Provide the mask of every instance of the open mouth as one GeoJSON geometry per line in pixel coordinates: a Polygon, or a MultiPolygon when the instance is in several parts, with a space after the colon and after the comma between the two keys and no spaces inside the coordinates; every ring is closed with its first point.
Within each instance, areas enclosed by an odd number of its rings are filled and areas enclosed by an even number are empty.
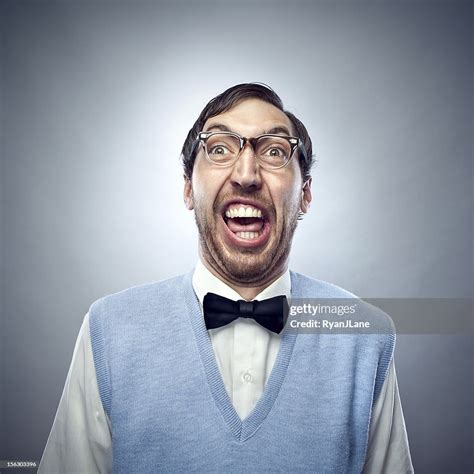
{"type": "Polygon", "coordinates": [[[235,202],[228,205],[225,209],[223,219],[231,235],[232,240],[240,245],[247,244],[251,246],[260,245],[267,240],[269,232],[269,221],[264,211],[252,205],[235,202]]]}

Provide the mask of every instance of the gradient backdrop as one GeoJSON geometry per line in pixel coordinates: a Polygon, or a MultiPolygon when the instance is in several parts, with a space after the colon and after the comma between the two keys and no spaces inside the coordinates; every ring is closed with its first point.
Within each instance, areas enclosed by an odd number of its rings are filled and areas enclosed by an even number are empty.
{"type": "MultiPolygon", "coordinates": [[[[314,172],[314,199],[311,213],[301,223],[293,245],[292,269],[338,284],[363,297],[472,297],[472,30],[472,4],[459,2],[214,2],[85,2],[5,1],[1,3],[2,43],[1,57],[2,169],[1,247],[2,253],[1,401],[2,407],[0,459],[39,459],[47,438],[66,376],[77,332],[90,304],[99,297],[133,285],[177,275],[193,267],[197,257],[197,237],[192,214],[184,209],[179,152],[187,132],[207,100],[238,82],[261,81],[270,84],[310,130],[319,163],[314,172]]],[[[397,372],[414,464],[418,473],[472,472],[472,334],[463,336],[399,335],[396,354],[397,372]]]]}

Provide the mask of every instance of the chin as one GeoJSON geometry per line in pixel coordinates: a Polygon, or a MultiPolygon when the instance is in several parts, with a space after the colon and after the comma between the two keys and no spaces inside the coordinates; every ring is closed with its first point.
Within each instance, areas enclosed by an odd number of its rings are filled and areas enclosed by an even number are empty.
{"type": "Polygon", "coordinates": [[[214,269],[219,274],[228,281],[243,285],[261,284],[269,280],[278,273],[279,269],[284,267],[284,263],[289,254],[292,232],[284,232],[274,220],[271,226],[265,223],[262,228],[264,232],[262,241],[258,240],[250,242],[241,239],[229,230],[223,218],[212,219],[211,225],[206,225],[206,220],[196,219],[199,231],[203,256],[214,269]]]}
{"type": "Polygon", "coordinates": [[[252,249],[234,249],[230,251],[227,249],[221,253],[220,266],[221,270],[228,278],[236,282],[244,284],[259,283],[266,279],[266,277],[275,271],[275,263],[277,263],[275,252],[272,253],[268,251],[258,252],[252,249]]]}

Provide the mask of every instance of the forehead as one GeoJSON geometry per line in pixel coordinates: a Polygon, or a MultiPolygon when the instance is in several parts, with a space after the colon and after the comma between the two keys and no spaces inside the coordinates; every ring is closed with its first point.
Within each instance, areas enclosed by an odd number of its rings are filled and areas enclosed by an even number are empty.
{"type": "Polygon", "coordinates": [[[207,120],[204,125],[203,130],[206,131],[217,125],[224,125],[230,130],[238,133],[244,136],[255,136],[267,133],[273,129],[277,128],[286,129],[291,136],[295,134],[292,124],[288,117],[281,110],[269,103],[259,99],[249,98],[239,102],[226,112],[212,117],[207,120]]]}

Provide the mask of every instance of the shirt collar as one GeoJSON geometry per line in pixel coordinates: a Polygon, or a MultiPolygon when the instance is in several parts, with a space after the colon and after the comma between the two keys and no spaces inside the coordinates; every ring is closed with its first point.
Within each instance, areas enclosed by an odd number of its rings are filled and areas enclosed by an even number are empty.
{"type": "MultiPolygon", "coordinates": [[[[243,298],[237,292],[209,271],[199,258],[193,274],[192,285],[201,305],[202,305],[205,294],[211,292],[235,301],[243,298]]],[[[260,300],[269,298],[280,295],[284,295],[289,299],[291,296],[291,280],[288,268],[280,277],[267,287],[260,292],[254,299],[260,300]]]]}

